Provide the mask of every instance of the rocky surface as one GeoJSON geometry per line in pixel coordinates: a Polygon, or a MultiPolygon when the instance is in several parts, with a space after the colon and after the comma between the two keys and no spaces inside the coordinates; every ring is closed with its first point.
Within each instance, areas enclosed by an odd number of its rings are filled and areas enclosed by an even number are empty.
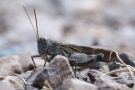
{"type": "MultiPolygon", "coordinates": [[[[125,63],[135,67],[135,44],[134,40],[135,36],[134,34],[135,32],[134,27],[135,29],[135,9],[134,0],[119,0],[121,1],[113,0],[80,0],[82,1],[74,0],[33,0],[25,0],[21,1],[9,0],[0,0],[0,90],[4,89],[5,90],[19,90],[17,89],[24,90],[24,84],[21,79],[17,76],[13,76],[12,77],[13,73],[18,73],[27,82],[25,90],[55,90],[68,89],[70,86],[77,90],[79,87],[82,88],[86,85],[87,88],[92,88],[100,90],[129,90],[135,87],[133,81],[131,77],[127,70],[124,71],[114,72],[108,75],[104,75],[104,80],[100,79],[102,75],[111,70],[115,70],[119,69],[119,65],[113,62],[111,63],[107,62],[105,63],[101,63],[101,68],[97,70],[95,69],[84,69],[77,66],[77,72],[78,80],[74,79],[74,73],[71,66],[66,58],[60,56],[56,56],[50,63],[48,61],[45,68],[43,68],[44,60],[40,58],[33,58],[37,66],[34,72],[33,69],[34,67],[31,58],[32,55],[38,55],[37,39],[31,26],[27,16],[23,9],[22,5],[25,6],[32,20],[34,26],[35,28],[35,23],[33,11],[35,7],[37,15],[39,32],[39,36],[46,37],[52,40],[61,41],[61,42],[87,46],[97,46],[104,47],[109,49],[118,51],[120,57],[125,63]],[[72,83],[68,83],[69,80],[72,83]]],[[[108,52],[105,56],[110,57],[108,56],[108,52]]],[[[99,53],[103,53],[102,51],[99,53]]]]}
{"type": "Polygon", "coordinates": [[[1,81],[7,85],[7,86],[12,87],[11,90],[13,89],[14,90],[25,90],[25,84],[21,78],[17,76],[8,76],[3,80],[1,81]]]}
{"type": "Polygon", "coordinates": [[[0,82],[0,90],[16,90],[13,86],[9,85],[8,84],[1,81],[0,82]]]}
{"type": "MultiPolygon", "coordinates": [[[[101,78],[101,77],[104,73],[97,70],[92,69],[92,70],[89,71],[88,74],[89,77],[92,82],[94,82],[99,79],[101,78]]],[[[111,76],[106,75],[104,78],[107,79],[111,79],[111,76]]]]}
{"type": "Polygon", "coordinates": [[[102,79],[98,79],[94,84],[98,86],[98,90],[133,90],[129,88],[125,85],[123,84],[120,84],[114,81],[109,79],[105,79],[101,80],[102,79]]]}
{"type": "MultiPolygon", "coordinates": [[[[10,75],[0,77],[1,82],[4,83],[5,87],[7,84],[7,88],[11,86],[13,90],[51,90],[67,90],[71,89],[78,90],[81,88],[81,89],[90,90],[129,90],[133,87],[134,84],[132,79],[129,73],[117,71],[112,73],[108,75],[104,75],[102,78],[101,76],[106,73],[94,69],[88,70],[90,69],[85,70],[85,75],[80,75],[80,73],[76,73],[79,74],[76,76],[78,76],[75,80],[74,72],[71,67],[67,58],[63,56],[58,55],[45,67],[41,66],[34,70],[25,72],[23,73],[19,76],[8,76],[10,75]],[[25,81],[22,80],[24,79],[25,81]]],[[[84,70],[80,72],[84,74],[84,70]]],[[[1,88],[3,88],[2,86],[1,88]]],[[[21,64],[20,65],[21,67],[21,64]]]]}
{"type": "MultiPolygon", "coordinates": [[[[30,49],[28,49],[24,50],[19,56],[20,56],[20,62],[22,66],[24,72],[29,70],[33,70],[34,69],[34,65],[32,61],[31,56],[36,55],[36,53],[30,49]],[[26,62],[27,62],[27,63],[26,64],[26,62]]],[[[34,58],[34,60],[36,64],[37,67],[41,67],[42,66],[43,67],[45,60],[44,60],[40,58],[34,58]]],[[[46,66],[48,63],[47,61],[46,66]]]]}
{"type": "MultiPolygon", "coordinates": [[[[123,61],[124,62],[127,64],[132,66],[135,67],[135,56],[132,54],[128,52],[124,53],[120,53],[119,55],[120,57],[123,61]]],[[[110,71],[115,69],[119,68],[119,65],[114,62],[113,62],[109,64],[109,67],[110,71]]],[[[116,59],[115,57],[114,59],[116,59]]]]}
{"type": "Polygon", "coordinates": [[[68,58],[66,58],[62,56],[57,56],[49,63],[49,65],[45,67],[47,68],[38,68],[34,71],[33,71],[32,75],[29,76],[26,80],[28,84],[27,87],[31,86],[36,87],[40,89],[42,89],[44,85],[45,86],[46,86],[45,83],[47,81],[48,81],[50,85],[53,90],[61,90],[62,86],[63,79],[64,80],[70,78],[75,78],[74,73],[73,73],[69,63],[67,59],[68,58]]]}
{"type": "Polygon", "coordinates": [[[129,87],[133,87],[134,85],[133,81],[131,77],[130,73],[124,72],[120,72],[122,73],[117,73],[115,74],[117,78],[118,77],[120,76],[120,78],[116,79],[116,82],[123,84],[125,84],[129,87]]]}
{"type": "Polygon", "coordinates": [[[14,73],[18,73],[18,74],[22,73],[22,68],[20,63],[20,59],[19,56],[15,55],[13,56],[5,56],[0,58],[0,74],[1,76],[10,75],[14,73]]]}
{"type": "Polygon", "coordinates": [[[76,79],[65,79],[63,83],[63,87],[62,90],[71,90],[69,89],[73,90],[71,89],[76,90],[98,90],[97,86],[89,83],[87,83],[83,81],[76,79]]]}

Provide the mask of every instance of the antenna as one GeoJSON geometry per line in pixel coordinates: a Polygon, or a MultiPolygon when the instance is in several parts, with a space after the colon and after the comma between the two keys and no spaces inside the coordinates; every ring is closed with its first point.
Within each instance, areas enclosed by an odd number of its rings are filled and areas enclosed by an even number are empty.
{"type": "Polygon", "coordinates": [[[36,24],[37,34],[38,39],[39,38],[38,29],[37,19],[36,14],[36,10],[34,8],[34,12],[36,24]]]}
{"type": "Polygon", "coordinates": [[[39,36],[38,36],[34,27],[31,20],[29,15],[25,7],[23,6],[24,9],[27,15],[32,26],[35,33],[37,40],[39,36]]]}

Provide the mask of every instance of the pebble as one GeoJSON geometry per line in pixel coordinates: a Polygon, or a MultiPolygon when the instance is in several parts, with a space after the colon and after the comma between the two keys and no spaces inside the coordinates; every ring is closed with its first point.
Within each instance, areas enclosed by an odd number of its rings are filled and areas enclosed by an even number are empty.
{"type": "Polygon", "coordinates": [[[85,82],[77,79],[65,79],[63,83],[62,90],[98,90],[97,86],[90,83],[85,82]]]}
{"type": "Polygon", "coordinates": [[[0,58],[0,75],[2,76],[7,75],[11,75],[13,73],[18,73],[18,74],[22,73],[22,68],[20,63],[20,59],[19,56],[15,55],[11,56],[4,56],[0,58]]]}
{"type": "Polygon", "coordinates": [[[74,73],[73,74],[72,69],[69,63],[69,62],[66,57],[58,55],[50,62],[50,63],[47,68],[49,77],[49,82],[53,89],[54,90],[61,90],[62,87],[62,83],[64,79],[75,78],[74,73]]]}
{"type": "MultiPolygon", "coordinates": [[[[88,75],[91,81],[94,82],[99,79],[101,78],[101,77],[104,73],[97,70],[91,69],[88,73],[88,75]]],[[[111,76],[107,75],[106,74],[103,78],[107,79],[111,79],[111,76]]]]}
{"type": "Polygon", "coordinates": [[[13,86],[5,84],[4,82],[0,81],[0,90],[16,90],[13,86]]]}
{"type": "MultiPolygon", "coordinates": [[[[135,67],[135,59],[134,55],[128,52],[124,52],[119,54],[120,57],[123,61],[124,62],[128,65],[130,65],[134,67],[135,67]]],[[[113,62],[109,64],[109,67],[110,71],[115,69],[119,68],[119,65],[114,62],[113,62]]],[[[115,57],[114,59],[116,59],[115,57]]]]}
{"type": "Polygon", "coordinates": [[[116,82],[123,84],[125,84],[129,87],[131,87],[129,88],[133,87],[134,84],[131,76],[130,73],[126,72],[119,72],[115,74],[117,78],[118,77],[121,77],[117,79],[116,78],[116,82]]]}
{"type": "MultiPolygon", "coordinates": [[[[9,86],[11,86],[16,90],[25,90],[25,85],[21,78],[17,76],[8,76],[3,80],[2,81],[2,82],[9,86]]],[[[12,90],[11,88],[10,90],[12,90]]]]}
{"type": "MultiPolygon", "coordinates": [[[[36,53],[31,49],[27,49],[25,50],[19,55],[20,57],[20,61],[24,72],[29,70],[33,70],[34,69],[34,65],[31,58],[32,55],[36,55],[36,53]],[[27,63],[26,64],[26,62],[27,62],[27,63]]],[[[40,58],[34,58],[34,60],[36,64],[37,67],[41,67],[42,66],[43,67],[45,61],[39,57],[40,58]]],[[[46,66],[48,63],[47,61],[46,66]]]]}
{"type": "Polygon", "coordinates": [[[132,90],[132,89],[128,87],[124,84],[120,84],[110,79],[102,79],[104,80],[99,79],[93,84],[98,86],[98,90],[132,90]]]}
{"type": "Polygon", "coordinates": [[[26,82],[30,84],[27,86],[33,86],[37,88],[42,89],[44,85],[45,86],[46,86],[45,83],[46,79],[48,81],[50,85],[53,90],[61,90],[62,86],[62,84],[63,80],[71,78],[75,78],[74,73],[73,73],[70,65],[69,62],[66,57],[58,55],[59,56],[54,57],[54,59],[44,68],[41,67],[36,69],[32,74],[32,75],[29,76],[26,81],[28,81],[26,82]]]}

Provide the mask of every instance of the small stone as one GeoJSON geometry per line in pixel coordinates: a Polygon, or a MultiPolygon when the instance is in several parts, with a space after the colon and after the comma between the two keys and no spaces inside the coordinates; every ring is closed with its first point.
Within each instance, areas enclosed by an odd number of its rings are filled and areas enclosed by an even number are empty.
{"type": "Polygon", "coordinates": [[[19,56],[15,55],[13,56],[5,56],[0,58],[0,75],[2,76],[7,75],[11,75],[13,73],[18,73],[18,74],[22,73],[22,68],[20,62],[19,58],[20,60],[19,56]]]}
{"type": "Polygon", "coordinates": [[[119,79],[115,81],[121,84],[125,84],[129,87],[132,88],[134,85],[133,80],[122,79],[119,79]]]}
{"type": "Polygon", "coordinates": [[[58,56],[55,57],[50,63],[47,68],[49,77],[49,82],[51,86],[53,89],[54,90],[61,90],[63,80],[65,79],[74,78],[74,74],[73,73],[70,65],[69,62],[66,57],[58,55],[58,56]]]}
{"type": "MultiPolygon", "coordinates": [[[[21,53],[20,56],[20,60],[23,70],[24,71],[33,70],[34,69],[34,65],[31,58],[32,55],[35,55],[34,51],[31,50],[31,49],[27,49],[21,53]],[[26,64],[26,62],[27,62],[27,63],[26,64]]],[[[39,67],[43,66],[45,61],[39,57],[40,58],[34,58],[34,60],[36,64],[37,67],[39,67]]],[[[46,64],[48,64],[47,62],[46,64]]]]}
{"type": "Polygon", "coordinates": [[[97,86],[90,83],[85,82],[77,79],[65,79],[63,83],[62,90],[98,90],[97,86]]]}
{"type": "MultiPolygon", "coordinates": [[[[94,82],[99,79],[101,78],[101,77],[104,73],[101,72],[97,70],[92,69],[92,70],[89,71],[88,74],[89,77],[92,82],[94,82]]],[[[107,75],[106,75],[102,78],[111,79],[111,76],[107,75]]]]}
{"type": "Polygon", "coordinates": [[[3,80],[1,81],[9,86],[11,86],[15,88],[15,90],[25,90],[25,86],[24,82],[19,78],[21,77],[15,76],[8,76],[3,80]]]}
{"type": "MultiPolygon", "coordinates": [[[[135,59],[134,55],[133,55],[130,53],[124,52],[126,53],[120,53],[119,55],[120,57],[123,61],[124,62],[128,65],[130,65],[134,67],[135,67],[135,59]]],[[[119,65],[114,62],[113,62],[109,64],[110,71],[115,69],[119,68],[119,65]]],[[[115,57],[114,59],[116,59],[115,57]]]]}
{"type": "Polygon", "coordinates": [[[46,69],[45,69],[40,73],[39,73],[33,83],[33,86],[38,87],[40,89],[42,89],[45,84],[45,80],[47,80],[49,76],[48,77],[48,73],[46,69]]]}
{"type": "Polygon", "coordinates": [[[111,71],[119,68],[120,66],[114,62],[110,62],[112,63],[109,63],[109,70],[111,71]]]}
{"type": "Polygon", "coordinates": [[[24,90],[40,90],[38,88],[31,86],[26,86],[26,89],[24,90]]]}
{"type": "Polygon", "coordinates": [[[5,84],[4,82],[0,81],[0,90],[15,90],[15,88],[13,86],[5,84]]]}
{"type": "Polygon", "coordinates": [[[121,77],[117,79],[116,82],[123,84],[125,84],[129,87],[133,87],[134,84],[131,76],[130,73],[124,72],[119,72],[121,73],[116,73],[116,77],[121,77]]]}
{"type": "Polygon", "coordinates": [[[21,74],[21,76],[25,79],[26,79],[31,75],[32,71],[28,71],[26,72],[21,74]]]}
{"type": "Polygon", "coordinates": [[[98,90],[133,90],[129,88],[124,84],[120,84],[110,79],[102,79],[104,80],[98,79],[94,84],[98,86],[98,90]]]}
{"type": "Polygon", "coordinates": [[[43,67],[40,67],[35,70],[31,72],[33,73],[31,74],[26,78],[27,86],[32,86],[34,82],[34,81],[37,77],[43,70],[43,67]]]}
{"type": "MultiPolygon", "coordinates": [[[[42,67],[36,69],[26,80],[26,81],[28,85],[26,86],[30,86],[35,87],[41,89],[44,87],[42,86],[46,86],[45,81],[47,80],[53,90],[61,90],[63,80],[66,79],[70,78],[74,78],[74,75],[71,68],[69,63],[67,59],[68,58],[66,58],[63,56],[57,55],[59,56],[57,56],[50,62],[51,63],[44,68],[42,67]]],[[[49,86],[48,88],[50,88],[49,86]]]]}
{"type": "Polygon", "coordinates": [[[31,57],[29,56],[33,56],[31,55],[35,53],[31,50],[29,49],[28,49],[24,51],[19,55],[20,57],[20,62],[22,66],[24,72],[29,70],[33,70],[34,69],[34,65],[32,63],[31,57]],[[26,64],[26,62],[27,62],[27,63],[26,64]]]}
{"type": "Polygon", "coordinates": [[[135,56],[130,53],[122,53],[121,52],[120,57],[125,63],[134,67],[135,67],[135,56]]]}
{"type": "Polygon", "coordinates": [[[32,74],[29,74],[30,72],[27,72],[28,73],[28,75],[24,73],[23,75],[20,75],[23,76],[24,78],[26,78],[26,83],[28,84],[26,86],[27,89],[26,90],[38,90],[38,89],[42,89],[45,84],[45,80],[48,79],[48,73],[47,73],[47,70],[44,68],[42,67],[37,68],[36,70],[32,72],[32,74]],[[27,79],[26,76],[28,76],[27,79]],[[29,76],[28,75],[29,75],[29,76]],[[33,89],[32,89],[33,88],[33,89]]]}

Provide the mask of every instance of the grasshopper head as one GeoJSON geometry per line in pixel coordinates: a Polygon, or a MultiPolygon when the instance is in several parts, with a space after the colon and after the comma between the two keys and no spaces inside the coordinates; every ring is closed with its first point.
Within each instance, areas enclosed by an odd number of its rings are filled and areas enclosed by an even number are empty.
{"type": "Polygon", "coordinates": [[[24,9],[28,17],[34,31],[37,39],[37,45],[39,54],[42,58],[43,55],[44,57],[47,51],[48,46],[48,42],[49,40],[47,38],[39,37],[38,31],[38,27],[36,14],[36,10],[34,8],[34,12],[36,24],[36,30],[34,27],[29,15],[25,7],[23,6],[24,9]]]}
{"type": "Polygon", "coordinates": [[[40,56],[44,56],[46,54],[49,44],[48,43],[48,39],[45,37],[41,37],[37,39],[37,43],[38,51],[40,55],[40,56]]]}

